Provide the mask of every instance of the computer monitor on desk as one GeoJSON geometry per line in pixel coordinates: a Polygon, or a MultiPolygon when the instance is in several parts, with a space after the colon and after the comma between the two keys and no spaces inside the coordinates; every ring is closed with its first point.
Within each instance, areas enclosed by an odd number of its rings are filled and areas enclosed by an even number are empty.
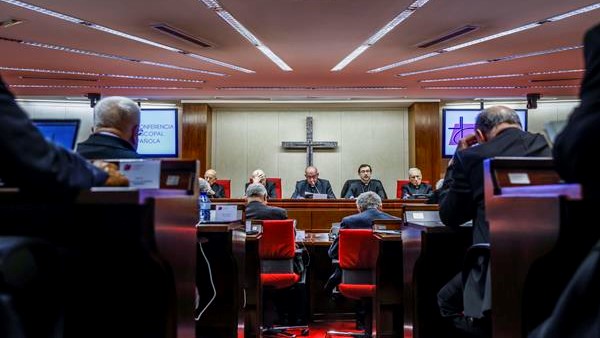
{"type": "Polygon", "coordinates": [[[196,180],[199,164],[197,160],[159,159],[117,159],[105,161],[117,164],[120,172],[128,178],[130,182],[130,187],[142,189],[155,189],[178,190],[185,191],[187,195],[192,195],[196,189],[196,180]]]}
{"type": "Polygon", "coordinates": [[[245,207],[243,204],[223,203],[212,203],[211,206],[210,217],[211,223],[219,223],[242,222],[245,220],[245,207]]]}

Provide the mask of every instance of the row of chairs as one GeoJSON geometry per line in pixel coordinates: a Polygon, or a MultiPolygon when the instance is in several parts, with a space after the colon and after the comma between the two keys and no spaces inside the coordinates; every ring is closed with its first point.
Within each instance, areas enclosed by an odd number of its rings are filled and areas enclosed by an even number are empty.
{"type": "MultiPolygon", "coordinates": [[[[215,182],[224,187],[225,198],[231,198],[231,180],[227,179],[220,179],[215,182]]],[[[280,199],[282,198],[282,191],[281,178],[267,178],[267,181],[271,182],[275,184],[276,194],[277,198],[280,199]]],[[[409,180],[397,180],[396,191],[396,198],[402,198],[402,187],[410,182],[409,180]]],[[[354,180],[347,180],[344,185],[340,198],[342,198],[345,194],[349,188],[350,184],[359,181],[356,179],[354,180]]],[[[429,181],[422,181],[426,184],[430,184],[429,181]]]]}
{"type": "MultiPolygon", "coordinates": [[[[378,241],[374,238],[372,229],[341,229],[339,233],[339,265],[343,274],[342,281],[338,288],[340,293],[347,298],[357,300],[370,305],[376,290],[375,279],[375,271],[378,255],[378,241]]],[[[293,267],[293,260],[298,253],[295,249],[295,222],[292,218],[285,220],[262,221],[262,235],[259,248],[259,255],[261,262],[261,282],[263,289],[280,290],[286,288],[290,288],[303,279],[301,275],[293,267]]],[[[288,331],[292,329],[301,330],[301,335],[308,335],[308,326],[280,327],[274,327],[269,325],[263,328],[263,337],[271,337],[294,336],[288,331]]],[[[330,331],[327,335],[348,335],[358,337],[370,337],[372,330],[372,312],[367,305],[364,332],[346,332],[330,331]]]]}

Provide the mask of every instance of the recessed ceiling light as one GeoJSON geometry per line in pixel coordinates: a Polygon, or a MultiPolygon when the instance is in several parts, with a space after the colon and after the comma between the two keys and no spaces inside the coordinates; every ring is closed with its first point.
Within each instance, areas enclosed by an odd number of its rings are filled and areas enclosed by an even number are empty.
{"type": "Polygon", "coordinates": [[[398,25],[409,17],[419,8],[425,5],[430,0],[419,0],[415,1],[378,31],[359,46],[341,61],[330,70],[333,71],[339,71],[343,69],[351,62],[369,48],[391,31],[398,25]]]}
{"type": "Polygon", "coordinates": [[[254,73],[254,71],[234,65],[210,58],[192,53],[156,42],[143,38],[113,29],[84,20],[27,3],[15,0],[0,0],[0,1],[50,16],[73,23],[82,25],[89,28],[101,31],[124,38],[160,48],[166,50],[195,58],[205,62],[221,66],[231,69],[247,73],[254,73]]]}
{"type": "Polygon", "coordinates": [[[436,82],[457,81],[469,80],[488,79],[500,78],[517,77],[543,75],[561,74],[565,73],[582,72],[586,70],[582,69],[573,69],[571,70],[558,70],[542,71],[525,73],[509,74],[491,75],[473,76],[450,78],[428,79],[423,80],[419,80],[419,82],[426,83],[436,82]]]}
{"type": "Polygon", "coordinates": [[[285,71],[291,71],[294,70],[270,49],[264,44],[251,32],[244,26],[230,13],[224,9],[218,1],[214,0],[201,0],[208,8],[212,10],[228,24],[273,62],[281,69],[285,71]]]}
{"type": "Polygon", "coordinates": [[[436,86],[432,87],[422,87],[423,89],[430,90],[495,90],[514,89],[529,88],[526,86],[436,86]]]}
{"type": "Polygon", "coordinates": [[[518,27],[470,41],[435,51],[430,53],[394,63],[367,71],[369,73],[375,73],[380,72],[425,59],[471,46],[520,32],[531,29],[550,22],[554,22],[577,15],[592,11],[600,8],[600,3],[596,3],[582,8],[559,15],[543,20],[531,23],[518,27]]]}
{"type": "Polygon", "coordinates": [[[398,74],[395,76],[401,77],[444,70],[467,67],[471,66],[491,63],[503,61],[508,61],[523,58],[544,55],[556,53],[565,51],[569,51],[584,48],[580,45],[578,46],[573,46],[563,47],[547,50],[534,52],[523,54],[512,55],[498,58],[494,59],[475,61],[475,62],[464,63],[447,66],[424,70],[409,72],[398,74]]]}
{"type": "Polygon", "coordinates": [[[60,89],[129,89],[152,90],[198,90],[203,88],[193,87],[171,87],[149,86],[91,86],[69,85],[49,85],[27,84],[18,84],[10,85],[9,83],[9,87],[14,88],[37,88],[60,89]]]}
{"type": "Polygon", "coordinates": [[[180,70],[217,76],[228,76],[227,74],[191,68],[184,67],[168,64],[144,60],[140,60],[132,58],[110,54],[101,53],[92,51],[82,50],[69,47],[36,42],[0,37],[0,41],[5,41],[18,43],[30,46],[49,49],[62,51],[70,53],[106,58],[115,60],[133,62],[160,67],[180,70]]]}
{"type": "Polygon", "coordinates": [[[528,88],[537,89],[559,89],[574,88],[578,88],[582,86],[578,85],[548,85],[546,86],[528,86],[528,88]]]}
{"type": "Polygon", "coordinates": [[[364,90],[401,90],[406,89],[405,87],[393,86],[366,86],[346,87],[324,86],[278,86],[262,87],[258,86],[254,87],[245,87],[237,86],[239,87],[232,86],[234,87],[217,87],[218,90],[237,91],[269,90],[276,91],[290,91],[305,90],[312,91],[316,90],[331,91],[351,91],[355,90],[359,91],[364,90]]]}
{"type": "Polygon", "coordinates": [[[201,80],[184,79],[146,76],[115,74],[97,73],[77,71],[57,70],[26,68],[12,67],[0,66],[0,70],[11,71],[29,72],[42,73],[59,74],[76,75],[86,76],[107,77],[122,78],[142,80],[168,81],[175,82],[200,83],[204,83],[207,81],[201,80]]]}

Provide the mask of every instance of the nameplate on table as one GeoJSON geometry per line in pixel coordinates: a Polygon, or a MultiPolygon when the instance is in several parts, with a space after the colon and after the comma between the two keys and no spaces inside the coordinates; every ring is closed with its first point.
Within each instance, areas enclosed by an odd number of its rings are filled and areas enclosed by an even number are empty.
{"type": "Polygon", "coordinates": [[[127,177],[130,183],[129,187],[134,187],[140,189],[159,189],[160,185],[160,178],[161,160],[121,160],[119,163],[119,170],[123,175],[127,177]]]}
{"type": "Polygon", "coordinates": [[[234,203],[230,205],[216,205],[214,212],[214,221],[229,222],[239,220],[238,213],[238,207],[234,203]]]}

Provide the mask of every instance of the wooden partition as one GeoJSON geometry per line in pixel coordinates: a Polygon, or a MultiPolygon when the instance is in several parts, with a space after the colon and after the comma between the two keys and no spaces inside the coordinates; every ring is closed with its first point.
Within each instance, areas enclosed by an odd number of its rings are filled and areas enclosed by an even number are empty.
{"type": "Polygon", "coordinates": [[[485,161],[485,202],[487,215],[490,226],[492,293],[492,327],[494,337],[515,337],[524,336],[542,322],[551,313],[558,298],[579,264],[600,236],[600,228],[588,224],[595,216],[588,211],[594,209],[581,200],[581,190],[579,185],[560,184],[550,159],[516,158],[497,158],[485,161]]]}

